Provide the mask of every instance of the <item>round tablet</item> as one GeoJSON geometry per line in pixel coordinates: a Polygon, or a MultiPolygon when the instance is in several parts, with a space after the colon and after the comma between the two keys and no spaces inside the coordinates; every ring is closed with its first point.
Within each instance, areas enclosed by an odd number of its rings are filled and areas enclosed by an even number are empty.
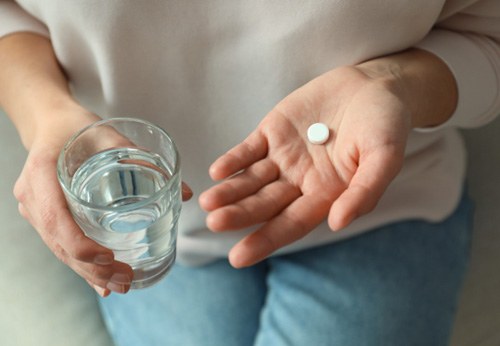
{"type": "Polygon", "coordinates": [[[321,123],[314,123],[308,128],[307,135],[309,142],[313,144],[322,144],[326,142],[328,140],[329,136],[329,130],[327,126],[325,124],[321,123]]]}

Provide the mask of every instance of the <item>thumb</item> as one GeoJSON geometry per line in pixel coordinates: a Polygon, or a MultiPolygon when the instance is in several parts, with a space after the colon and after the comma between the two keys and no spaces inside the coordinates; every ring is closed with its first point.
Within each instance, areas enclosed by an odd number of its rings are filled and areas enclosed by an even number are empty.
{"type": "Polygon", "coordinates": [[[352,221],[358,217],[368,213],[374,209],[390,183],[399,172],[402,166],[403,159],[403,155],[402,151],[396,148],[385,148],[360,157],[358,167],[347,188],[334,202],[330,209],[328,220],[329,225],[332,230],[339,230],[349,225],[352,221]]]}

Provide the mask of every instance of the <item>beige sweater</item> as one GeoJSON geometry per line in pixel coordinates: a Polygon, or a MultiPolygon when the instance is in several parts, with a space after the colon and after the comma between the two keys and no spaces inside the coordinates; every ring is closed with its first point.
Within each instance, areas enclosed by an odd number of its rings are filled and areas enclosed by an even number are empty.
{"type": "MultiPolygon", "coordinates": [[[[61,1],[51,0],[23,0],[16,2],[0,0],[0,36],[19,31],[32,31],[51,37],[58,59],[69,77],[73,92],[82,104],[103,117],[126,116],[141,117],[157,123],[173,135],[182,156],[183,179],[198,193],[212,184],[207,174],[208,166],[216,157],[242,140],[274,105],[290,92],[320,74],[337,66],[355,63],[415,46],[432,51],[447,63],[456,77],[459,91],[459,104],[453,117],[439,128],[413,132],[410,136],[403,170],[390,186],[375,210],[339,233],[332,233],[325,223],[301,240],[279,251],[293,251],[349,237],[391,222],[415,218],[437,221],[446,217],[454,209],[461,194],[465,175],[465,155],[463,143],[456,127],[480,126],[492,120],[500,111],[500,0],[412,0],[352,1],[330,0],[303,1],[269,0],[154,1],[112,0],[61,1]]],[[[184,205],[179,227],[179,260],[197,265],[226,254],[229,249],[246,231],[215,235],[205,228],[205,215],[194,199],[184,205]]]]}

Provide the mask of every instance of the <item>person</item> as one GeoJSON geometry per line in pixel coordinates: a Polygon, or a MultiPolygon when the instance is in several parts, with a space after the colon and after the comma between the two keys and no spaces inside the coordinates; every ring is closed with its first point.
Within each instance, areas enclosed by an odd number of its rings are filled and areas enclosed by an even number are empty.
{"type": "Polygon", "coordinates": [[[118,345],[447,345],[468,256],[472,211],[465,187],[465,152],[458,128],[481,126],[493,120],[500,110],[500,4],[493,0],[350,2],[326,1],[304,2],[272,1],[145,1],[72,2],[23,0],[0,2],[0,105],[11,118],[29,155],[14,188],[21,215],[31,223],[51,250],[103,296],[99,301],[106,325],[118,345]],[[56,178],[56,160],[65,141],[78,130],[102,117],[135,116],[157,123],[171,133],[181,152],[185,201],[179,223],[178,261],[166,278],[151,288],[129,292],[132,268],[115,260],[111,251],[86,238],[71,217],[56,178]],[[328,142],[314,145],[307,140],[307,128],[317,121],[329,126],[328,142]]]}

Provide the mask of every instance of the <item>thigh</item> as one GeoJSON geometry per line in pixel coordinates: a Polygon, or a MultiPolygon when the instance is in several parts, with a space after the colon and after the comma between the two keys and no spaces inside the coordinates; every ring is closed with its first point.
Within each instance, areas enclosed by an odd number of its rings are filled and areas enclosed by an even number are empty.
{"type": "Polygon", "coordinates": [[[176,345],[191,346],[252,345],[258,326],[259,314],[265,298],[265,281],[266,269],[265,264],[242,270],[233,269],[225,259],[205,266],[195,268],[176,265],[163,281],[150,288],[130,292],[125,295],[112,295],[99,301],[106,325],[116,344],[120,346],[128,345],[135,346],[176,345]]]}
{"type": "Polygon", "coordinates": [[[447,345],[456,307],[458,295],[464,275],[468,257],[471,225],[471,210],[469,201],[464,199],[454,214],[445,221],[438,223],[411,221],[390,225],[352,239],[290,255],[273,258],[269,262],[268,287],[268,298],[262,314],[261,324],[256,345],[311,345],[374,346],[447,345]]]}

